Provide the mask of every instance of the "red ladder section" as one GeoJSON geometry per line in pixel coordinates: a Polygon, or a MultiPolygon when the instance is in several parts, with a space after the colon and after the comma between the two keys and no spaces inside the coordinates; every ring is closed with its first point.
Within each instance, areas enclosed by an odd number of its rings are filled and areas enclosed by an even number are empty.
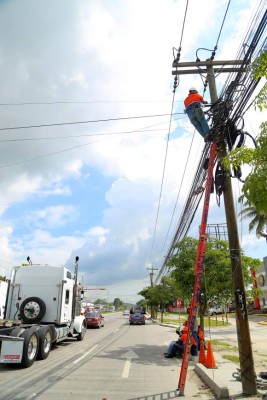
{"type": "Polygon", "coordinates": [[[210,196],[212,188],[213,180],[213,171],[215,159],[216,148],[216,144],[214,142],[211,147],[207,178],[204,201],[200,231],[199,241],[194,271],[195,275],[195,280],[191,308],[189,316],[188,325],[189,326],[181,368],[179,381],[178,386],[179,396],[183,396],[187,373],[190,356],[191,344],[191,339],[193,332],[195,324],[198,305],[202,280],[203,266],[205,258],[206,249],[207,243],[207,237],[206,230],[209,208],[210,196]]]}

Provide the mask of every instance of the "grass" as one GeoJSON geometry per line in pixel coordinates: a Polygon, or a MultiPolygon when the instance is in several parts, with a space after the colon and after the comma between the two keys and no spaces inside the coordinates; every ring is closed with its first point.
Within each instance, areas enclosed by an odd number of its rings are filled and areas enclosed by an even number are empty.
{"type": "Polygon", "coordinates": [[[226,355],[222,355],[222,358],[226,359],[234,363],[239,365],[240,361],[238,356],[233,355],[229,355],[225,354],[226,355]]]}
{"type": "Polygon", "coordinates": [[[217,340],[212,340],[210,341],[212,345],[213,346],[217,346],[221,348],[227,348],[228,350],[237,351],[238,351],[238,348],[236,346],[232,346],[232,345],[226,342],[224,342],[217,340]]]}
{"type": "MultiPolygon", "coordinates": [[[[171,313],[164,313],[163,316],[163,323],[176,325],[177,323],[177,326],[182,325],[184,321],[188,319],[188,314],[181,314],[180,317],[180,323],[179,320],[179,316],[171,313]]],[[[209,327],[220,326],[227,326],[231,325],[224,319],[223,320],[221,315],[216,317],[211,317],[213,318],[205,317],[204,320],[204,326],[205,328],[209,327]]],[[[161,321],[161,315],[159,312],[156,320],[161,321]]],[[[199,317],[198,319],[198,324],[199,322],[199,317]]]]}

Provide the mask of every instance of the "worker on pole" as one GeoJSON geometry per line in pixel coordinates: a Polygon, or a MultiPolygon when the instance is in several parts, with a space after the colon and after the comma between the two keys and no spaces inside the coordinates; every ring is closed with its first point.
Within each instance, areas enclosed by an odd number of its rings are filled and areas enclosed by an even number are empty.
{"type": "Polygon", "coordinates": [[[202,109],[202,104],[207,104],[208,102],[204,100],[203,96],[201,96],[195,88],[191,87],[188,95],[184,101],[184,104],[186,108],[185,111],[189,118],[191,123],[200,134],[204,138],[205,142],[209,140],[209,126],[205,118],[204,113],[202,109]]]}

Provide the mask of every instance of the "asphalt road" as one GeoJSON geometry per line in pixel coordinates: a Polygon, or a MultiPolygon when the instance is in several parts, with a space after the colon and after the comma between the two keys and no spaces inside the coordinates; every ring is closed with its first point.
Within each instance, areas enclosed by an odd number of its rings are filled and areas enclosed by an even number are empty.
{"type": "MultiPolygon", "coordinates": [[[[92,400],[149,400],[168,399],[177,397],[177,389],[180,372],[181,361],[176,359],[166,359],[162,354],[171,340],[175,340],[177,336],[173,328],[161,326],[148,320],[146,326],[129,326],[128,317],[121,314],[106,314],[105,319],[105,327],[100,329],[88,329],[82,342],[70,339],[56,346],[45,361],[36,361],[31,368],[21,369],[15,366],[0,365],[0,400],[7,400],[65,400],[81,398],[92,400]]],[[[184,399],[191,399],[195,397],[202,400],[213,399],[213,396],[192,371],[194,362],[192,361],[188,371],[184,399]]]]}

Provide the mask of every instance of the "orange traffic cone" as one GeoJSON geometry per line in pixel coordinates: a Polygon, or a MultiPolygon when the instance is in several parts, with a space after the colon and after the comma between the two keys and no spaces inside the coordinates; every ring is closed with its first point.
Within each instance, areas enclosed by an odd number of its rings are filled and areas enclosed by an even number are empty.
{"type": "Polygon", "coordinates": [[[204,346],[204,342],[202,341],[200,341],[200,349],[199,358],[198,362],[204,365],[206,364],[206,358],[204,346]]]}
{"type": "Polygon", "coordinates": [[[208,344],[206,360],[205,364],[206,368],[217,368],[216,365],[215,359],[211,348],[211,344],[209,340],[208,343],[208,344]]]}

